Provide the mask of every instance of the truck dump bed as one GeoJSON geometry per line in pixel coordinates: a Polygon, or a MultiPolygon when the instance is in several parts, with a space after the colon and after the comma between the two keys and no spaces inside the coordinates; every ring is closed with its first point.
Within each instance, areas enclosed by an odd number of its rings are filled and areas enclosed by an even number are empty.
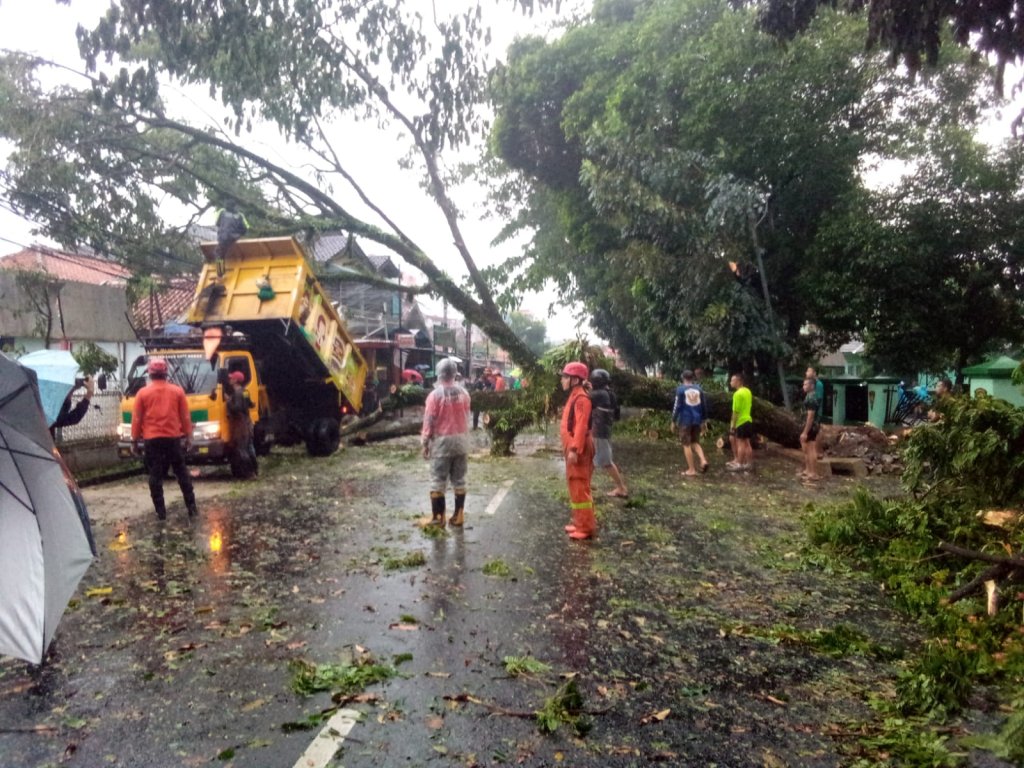
{"type": "Polygon", "coordinates": [[[356,411],[360,410],[367,365],[336,310],[318,282],[300,244],[293,237],[241,239],[231,247],[225,260],[223,279],[219,280],[212,259],[217,243],[203,243],[201,248],[207,260],[201,273],[196,295],[186,317],[187,323],[206,326],[224,324],[251,337],[255,349],[263,349],[273,360],[273,367],[293,378],[329,380],[342,392],[356,411]],[[224,290],[215,288],[220,281],[224,290]]]}

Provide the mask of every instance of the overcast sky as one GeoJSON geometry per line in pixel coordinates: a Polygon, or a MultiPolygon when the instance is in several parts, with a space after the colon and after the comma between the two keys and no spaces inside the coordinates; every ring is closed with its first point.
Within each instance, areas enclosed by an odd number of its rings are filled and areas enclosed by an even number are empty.
{"type": "MultiPolygon", "coordinates": [[[[466,272],[438,209],[418,188],[418,177],[400,169],[399,144],[392,135],[383,135],[374,127],[364,124],[345,126],[345,137],[339,149],[354,147],[358,150],[345,162],[373,198],[444,268],[457,276],[466,272]]],[[[109,5],[108,0],[72,0],[70,7],[51,0],[0,0],[0,48],[30,52],[79,70],[83,69],[74,34],[78,22],[90,27],[109,5]]],[[[461,187],[454,196],[464,214],[463,233],[479,266],[491,265],[515,253],[513,246],[495,250],[489,244],[502,223],[487,218],[483,205],[483,191],[461,187]]],[[[515,36],[545,31],[552,17],[531,19],[510,12],[511,0],[484,1],[485,11],[495,14],[493,55],[499,58],[515,36]]],[[[555,301],[553,292],[524,298],[523,308],[547,323],[549,340],[560,341],[576,336],[576,321],[572,308],[558,306],[555,316],[547,317],[548,306],[555,301]]],[[[0,253],[10,253],[32,243],[47,241],[32,234],[33,225],[0,205],[0,253]]],[[[203,87],[189,91],[178,89],[165,92],[177,114],[187,111],[201,121],[201,115],[217,115],[218,105],[208,100],[203,87]]],[[[269,157],[287,164],[300,162],[269,129],[256,133],[258,147],[269,157]]],[[[465,5],[465,0],[435,0],[439,13],[465,5]]],[[[577,10],[588,6],[590,0],[577,0],[567,4],[577,10]]],[[[379,246],[363,242],[368,252],[383,251],[379,246]]],[[[8,150],[0,144],[0,155],[8,150]]],[[[423,0],[424,9],[431,7],[423,0]]]]}

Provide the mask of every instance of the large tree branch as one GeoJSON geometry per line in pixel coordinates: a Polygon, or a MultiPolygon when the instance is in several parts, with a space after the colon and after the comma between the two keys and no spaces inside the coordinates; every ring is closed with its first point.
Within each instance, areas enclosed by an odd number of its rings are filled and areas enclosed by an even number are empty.
{"type": "Polygon", "coordinates": [[[437,153],[424,139],[421,130],[392,100],[389,92],[368,70],[357,57],[347,58],[343,54],[340,59],[366,86],[392,116],[408,130],[425,164],[430,185],[431,193],[445,218],[453,237],[453,241],[462,258],[481,303],[486,312],[500,318],[500,313],[493,301],[489,285],[476,265],[463,236],[458,221],[458,211],[448,194],[440,173],[437,153]]]}

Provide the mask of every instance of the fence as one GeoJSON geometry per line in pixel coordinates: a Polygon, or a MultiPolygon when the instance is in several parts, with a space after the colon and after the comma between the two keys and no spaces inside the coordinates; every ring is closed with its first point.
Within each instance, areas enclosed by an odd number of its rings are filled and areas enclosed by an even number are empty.
{"type": "MultiPolygon", "coordinates": [[[[57,430],[56,441],[58,446],[72,444],[78,442],[108,440],[115,443],[117,426],[120,420],[120,393],[114,389],[103,392],[96,392],[91,401],[91,405],[85,417],[78,424],[57,430]]],[[[75,397],[73,401],[77,404],[79,398],[75,397]]]]}

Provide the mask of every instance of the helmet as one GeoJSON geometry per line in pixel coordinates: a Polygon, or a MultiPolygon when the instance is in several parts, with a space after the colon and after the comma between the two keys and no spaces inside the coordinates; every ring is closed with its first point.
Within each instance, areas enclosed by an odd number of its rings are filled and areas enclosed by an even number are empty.
{"type": "Polygon", "coordinates": [[[165,358],[155,357],[149,360],[147,367],[147,373],[151,376],[155,376],[162,377],[167,375],[168,371],[168,366],[165,358]]]}
{"type": "Polygon", "coordinates": [[[458,371],[458,367],[456,362],[450,358],[443,358],[436,366],[435,372],[440,380],[445,381],[453,381],[458,371]]]}
{"type": "Polygon", "coordinates": [[[571,362],[566,364],[561,372],[563,375],[572,376],[585,380],[588,378],[589,371],[586,365],[581,362],[571,362]]]}
{"type": "Polygon", "coordinates": [[[242,384],[245,380],[245,376],[244,372],[235,370],[231,372],[228,377],[229,381],[234,385],[242,384]]]}
{"type": "Polygon", "coordinates": [[[590,373],[590,381],[594,386],[601,387],[608,386],[611,378],[608,370],[597,368],[590,373]]]}

